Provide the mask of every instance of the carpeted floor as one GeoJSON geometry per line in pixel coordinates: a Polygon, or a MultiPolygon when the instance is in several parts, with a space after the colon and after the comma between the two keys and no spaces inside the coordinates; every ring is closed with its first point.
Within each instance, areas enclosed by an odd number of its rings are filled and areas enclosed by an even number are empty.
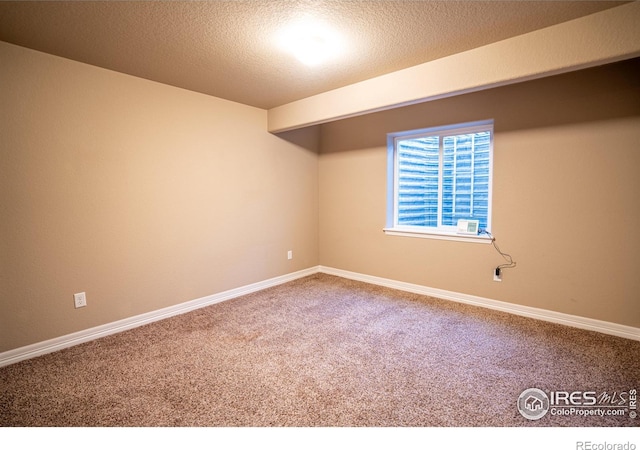
{"type": "Polygon", "coordinates": [[[623,427],[640,425],[640,419],[623,416],[560,416],[549,413],[539,420],[526,420],[515,407],[520,393],[533,387],[546,391],[590,391],[622,394],[628,406],[628,390],[640,388],[640,342],[584,331],[326,275],[319,274],[0,369],[0,426],[182,426],[273,426],[414,427],[485,426],[623,427]]]}

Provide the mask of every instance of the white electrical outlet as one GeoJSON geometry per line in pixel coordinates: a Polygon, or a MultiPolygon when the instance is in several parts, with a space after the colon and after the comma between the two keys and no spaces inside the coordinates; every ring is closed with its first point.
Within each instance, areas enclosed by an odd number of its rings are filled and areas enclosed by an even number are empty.
{"type": "Polygon", "coordinates": [[[87,306],[86,293],[84,292],[80,292],[82,293],[78,293],[74,294],[74,298],[75,308],[79,308],[87,306]]]}
{"type": "Polygon", "coordinates": [[[292,250],[289,250],[287,253],[287,257],[290,261],[293,257],[293,255],[292,250]]]}
{"type": "Polygon", "coordinates": [[[496,268],[493,273],[493,281],[497,282],[501,282],[502,280],[502,272],[501,270],[496,268]]]}

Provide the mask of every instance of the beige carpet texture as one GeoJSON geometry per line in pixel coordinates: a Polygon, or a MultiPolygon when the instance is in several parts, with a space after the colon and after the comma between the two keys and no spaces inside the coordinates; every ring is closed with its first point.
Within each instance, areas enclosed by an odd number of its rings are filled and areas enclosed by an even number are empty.
{"type": "Polygon", "coordinates": [[[451,427],[625,427],[640,425],[630,409],[629,394],[640,387],[640,342],[586,331],[322,274],[318,274],[33,359],[0,368],[0,425],[6,427],[451,427]],[[570,409],[547,406],[548,412],[539,419],[526,418],[518,409],[518,397],[529,388],[536,388],[550,396],[579,392],[575,398],[580,405],[569,415],[570,409]],[[596,397],[603,415],[588,413],[585,404],[596,397]]]}

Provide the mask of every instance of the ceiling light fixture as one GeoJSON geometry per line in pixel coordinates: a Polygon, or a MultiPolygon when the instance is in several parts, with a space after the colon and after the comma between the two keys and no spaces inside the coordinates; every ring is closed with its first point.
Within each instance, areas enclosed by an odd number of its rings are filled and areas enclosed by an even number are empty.
{"type": "Polygon", "coordinates": [[[296,22],[283,29],[278,38],[280,47],[292,54],[299,60],[306,65],[311,66],[315,66],[338,56],[343,50],[344,46],[340,35],[325,24],[316,20],[308,18],[296,22]]]}

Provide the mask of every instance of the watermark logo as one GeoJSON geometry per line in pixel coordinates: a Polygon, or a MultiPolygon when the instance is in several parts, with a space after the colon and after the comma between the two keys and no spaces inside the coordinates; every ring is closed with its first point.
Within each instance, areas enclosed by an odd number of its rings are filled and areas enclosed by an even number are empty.
{"type": "Polygon", "coordinates": [[[574,391],[556,390],[545,392],[536,388],[530,388],[523,391],[518,398],[517,403],[518,410],[522,416],[529,420],[539,420],[549,413],[552,416],[597,416],[601,417],[610,416],[627,417],[631,419],[636,419],[638,406],[637,395],[637,389],[631,389],[624,391],[604,391],[600,392],[592,391],[574,391]]]}
{"type": "Polygon", "coordinates": [[[517,403],[518,409],[521,415],[527,419],[532,420],[537,420],[545,416],[549,410],[550,403],[547,394],[543,391],[536,388],[529,388],[522,392],[519,397],[517,403]]]}
{"type": "Polygon", "coordinates": [[[625,443],[599,442],[583,441],[576,441],[576,450],[636,450],[636,444],[629,441],[625,443]]]}

